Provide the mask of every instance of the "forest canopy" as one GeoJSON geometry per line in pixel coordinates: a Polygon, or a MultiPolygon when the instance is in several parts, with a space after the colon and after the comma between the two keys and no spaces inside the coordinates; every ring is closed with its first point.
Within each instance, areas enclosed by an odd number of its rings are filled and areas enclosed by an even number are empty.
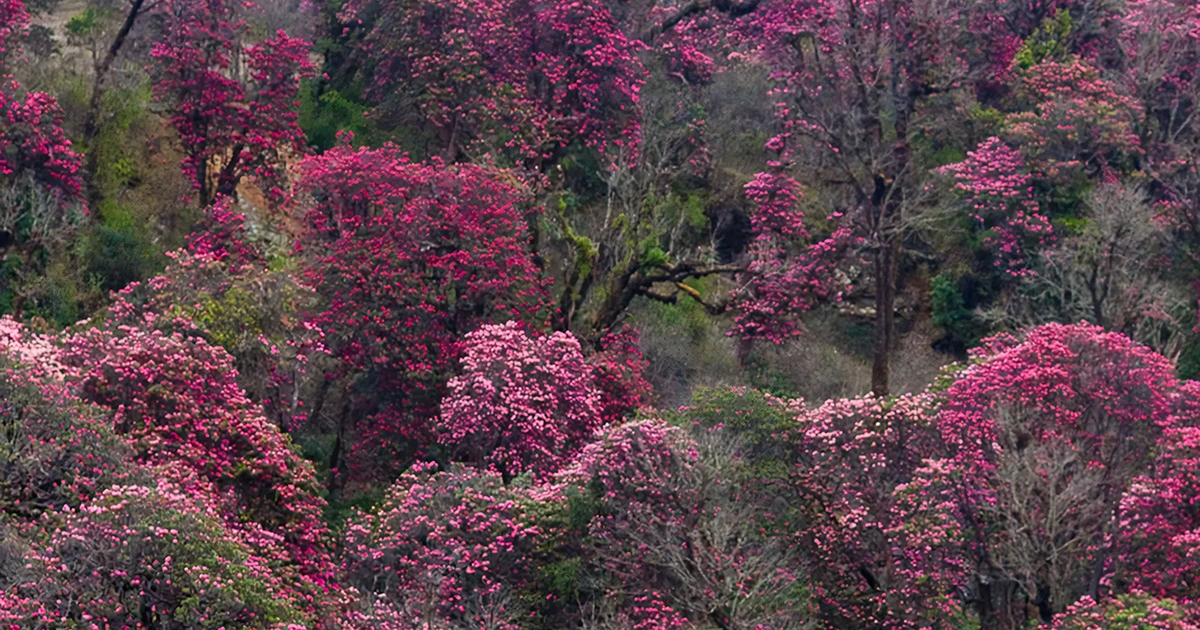
{"type": "Polygon", "coordinates": [[[1200,4],[1193,0],[0,0],[0,630],[677,630],[1071,630],[1200,630],[1200,4]]]}

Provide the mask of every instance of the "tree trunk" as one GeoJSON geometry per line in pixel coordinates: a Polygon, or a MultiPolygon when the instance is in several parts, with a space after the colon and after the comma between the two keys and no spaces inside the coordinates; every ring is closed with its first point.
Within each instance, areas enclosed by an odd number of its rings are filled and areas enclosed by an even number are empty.
{"type": "Polygon", "coordinates": [[[896,290],[897,261],[899,253],[899,239],[890,235],[879,247],[874,254],[875,292],[875,315],[872,370],[872,392],[880,397],[889,395],[890,365],[890,352],[894,343],[894,318],[896,290]]]}
{"type": "Polygon", "coordinates": [[[87,150],[84,176],[86,180],[87,203],[93,207],[98,206],[101,200],[101,192],[96,181],[96,171],[99,165],[99,157],[92,144],[99,131],[99,117],[102,104],[103,84],[142,10],[145,0],[133,0],[123,23],[104,57],[95,67],[94,83],[84,124],[83,143],[87,150]]]}

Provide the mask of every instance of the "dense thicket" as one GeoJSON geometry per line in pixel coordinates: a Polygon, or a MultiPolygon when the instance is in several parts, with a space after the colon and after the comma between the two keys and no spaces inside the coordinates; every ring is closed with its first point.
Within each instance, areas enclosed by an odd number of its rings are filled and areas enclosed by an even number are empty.
{"type": "Polygon", "coordinates": [[[0,629],[560,629],[1200,629],[1200,223],[1200,4],[1185,0],[0,0],[0,629]]]}

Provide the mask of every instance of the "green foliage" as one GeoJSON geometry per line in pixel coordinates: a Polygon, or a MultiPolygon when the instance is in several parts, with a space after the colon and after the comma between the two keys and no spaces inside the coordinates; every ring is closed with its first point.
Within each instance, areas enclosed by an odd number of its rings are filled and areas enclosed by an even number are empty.
{"type": "Polygon", "coordinates": [[[95,153],[97,171],[94,175],[96,182],[105,198],[114,197],[121,189],[137,186],[140,180],[138,156],[143,147],[131,145],[133,139],[131,132],[134,127],[147,121],[152,95],[149,81],[133,89],[108,89],[102,97],[101,125],[96,136],[86,149],[87,153],[95,153]]]}
{"type": "Polygon", "coordinates": [[[603,512],[603,504],[602,493],[598,487],[592,487],[586,492],[581,492],[574,488],[568,489],[566,493],[567,499],[565,518],[565,523],[570,531],[582,533],[586,531],[588,525],[596,515],[603,512]]]}
{"type": "Polygon", "coordinates": [[[14,314],[16,303],[16,288],[22,263],[21,256],[6,256],[0,263],[0,314],[14,314]]]}
{"type": "Polygon", "coordinates": [[[1046,18],[1034,33],[1024,40],[1022,47],[1015,55],[1014,63],[1022,69],[1027,69],[1036,65],[1047,59],[1055,60],[1063,57],[1069,52],[1067,42],[1073,27],[1070,11],[1060,9],[1055,16],[1046,18]]]}
{"type": "MultiPolygon", "coordinates": [[[[966,112],[968,119],[973,126],[978,128],[977,135],[983,137],[999,135],[1006,125],[1006,117],[1005,113],[997,109],[985,106],[976,101],[969,105],[966,112]]],[[[966,158],[964,150],[963,157],[966,158]]]]}
{"type": "Polygon", "coordinates": [[[932,159],[934,166],[938,167],[960,162],[967,158],[966,152],[963,148],[955,146],[943,146],[933,154],[932,159]]]}
{"type": "Polygon", "coordinates": [[[640,265],[642,269],[649,269],[658,267],[664,265],[668,262],[668,256],[658,245],[653,245],[643,242],[644,248],[640,265]]]}
{"type": "Polygon", "coordinates": [[[955,281],[943,273],[933,278],[931,285],[932,320],[934,324],[948,329],[954,329],[963,321],[970,317],[970,313],[965,307],[964,301],[955,281]]]}
{"type": "Polygon", "coordinates": [[[306,135],[309,145],[320,151],[328,150],[336,145],[338,132],[348,131],[354,134],[353,146],[378,146],[389,138],[380,130],[376,122],[365,115],[370,107],[358,94],[329,89],[320,94],[312,81],[303,81],[300,90],[301,102],[299,110],[299,125],[306,135]]]}
{"type": "Polygon", "coordinates": [[[103,291],[118,291],[133,282],[145,279],[160,269],[162,264],[161,257],[130,211],[111,199],[104,199],[99,209],[100,221],[84,236],[81,247],[84,270],[91,284],[103,291]]]}
{"type": "MultiPolygon", "coordinates": [[[[174,621],[187,627],[215,629],[231,626],[245,608],[258,611],[262,622],[274,624],[300,620],[300,616],[277,600],[263,579],[252,575],[245,565],[246,557],[235,544],[222,538],[215,523],[202,521],[200,525],[209,535],[185,539],[170,551],[176,569],[170,582],[178,585],[185,597],[172,614],[174,621]],[[229,616],[199,615],[196,611],[211,610],[225,608],[229,616]],[[197,575],[211,576],[224,585],[222,589],[214,589],[208,580],[196,580],[197,575]],[[219,604],[210,601],[215,597],[227,600],[219,604]]],[[[189,526],[183,515],[168,512],[160,523],[146,523],[148,531],[178,530],[189,526]]]]}
{"type": "Polygon", "coordinates": [[[754,387],[778,396],[793,396],[797,395],[793,384],[787,373],[777,367],[772,366],[770,362],[757,354],[751,354],[745,361],[745,365],[749,383],[754,387]]]}
{"type": "Polygon", "coordinates": [[[88,7],[83,11],[71,17],[67,22],[65,26],[68,32],[74,36],[83,37],[93,34],[100,26],[101,19],[99,13],[101,12],[95,7],[88,7]]]}
{"type": "Polygon", "coordinates": [[[581,558],[573,557],[548,564],[541,568],[541,579],[551,592],[558,596],[572,599],[579,593],[582,568],[581,558]]]}
{"type": "Polygon", "coordinates": [[[1179,378],[1184,379],[1195,379],[1200,378],[1200,338],[1192,337],[1183,348],[1177,360],[1176,372],[1179,378]]]}
{"type": "Polygon", "coordinates": [[[986,325],[966,305],[966,301],[960,289],[956,274],[943,272],[931,280],[931,314],[933,323],[943,328],[957,344],[964,348],[976,345],[983,336],[987,334],[986,325]]]}
{"type": "MultiPolygon", "coordinates": [[[[711,330],[712,321],[704,307],[689,298],[679,300],[674,304],[668,304],[652,301],[645,304],[644,309],[647,315],[640,318],[645,326],[668,328],[685,334],[687,338],[696,343],[702,342],[711,330]]],[[[696,290],[703,295],[710,294],[715,288],[716,278],[708,277],[706,278],[690,278],[684,281],[684,284],[696,290]]]]}
{"type": "Polygon", "coordinates": [[[664,416],[665,420],[688,431],[699,429],[706,430],[721,426],[730,438],[740,440],[747,455],[747,474],[753,478],[779,480],[786,479],[791,471],[790,460],[793,454],[793,440],[799,427],[795,418],[796,412],[787,401],[758,390],[743,388],[700,388],[694,393],[692,403],[664,416]]]}
{"type": "Polygon", "coordinates": [[[1063,235],[1077,236],[1083,234],[1091,222],[1085,217],[1080,217],[1071,215],[1057,218],[1052,222],[1055,233],[1063,235]]]}
{"type": "Polygon", "coordinates": [[[265,331],[262,322],[263,313],[253,295],[247,291],[238,287],[232,287],[219,296],[204,294],[199,298],[198,307],[186,307],[190,318],[208,331],[211,341],[231,351],[235,350],[245,339],[255,339],[265,331]]]}
{"type": "Polygon", "coordinates": [[[22,287],[26,300],[23,306],[23,315],[27,318],[39,318],[60,328],[64,328],[80,320],[82,310],[80,301],[83,297],[72,268],[64,262],[59,262],[50,266],[46,274],[29,279],[22,287]]]}
{"type": "Polygon", "coordinates": [[[1076,174],[1072,181],[1053,186],[1049,186],[1044,182],[1035,183],[1035,193],[1040,197],[1039,203],[1046,211],[1053,221],[1066,217],[1077,217],[1081,215],[1088,195],[1095,187],[1095,183],[1081,172],[1076,174]]]}
{"type": "Polygon", "coordinates": [[[71,16],[65,25],[69,38],[77,41],[82,40],[91,40],[95,38],[103,38],[105,34],[105,27],[122,16],[122,12],[112,7],[102,6],[89,6],[82,11],[71,16]]]}

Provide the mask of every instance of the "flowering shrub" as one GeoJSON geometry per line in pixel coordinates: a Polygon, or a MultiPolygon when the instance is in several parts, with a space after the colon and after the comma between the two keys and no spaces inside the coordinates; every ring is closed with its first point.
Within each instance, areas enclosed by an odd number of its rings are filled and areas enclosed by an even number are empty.
{"type": "Polygon", "coordinates": [[[604,335],[600,341],[600,348],[585,358],[591,368],[595,385],[599,392],[601,425],[618,424],[633,412],[649,403],[651,392],[651,386],[644,376],[647,365],[639,348],[636,330],[626,329],[604,335]]]}
{"type": "Polygon", "coordinates": [[[1099,603],[1089,597],[1084,598],[1069,607],[1063,615],[1059,615],[1049,627],[1055,630],[1131,630],[1135,629],[1158,630],[1192,630],[1197,627],[1194,621],[1190,621],[1183,607],[1169,600],[1158,600],[1140,593],[1132,593],[1099,603]]]}
{"type": "Polygon", "coordinates": [[[112,431],[100,409],[81,403],[61,382],[35,377],[36,372],[28,369],[15,369],[6,361],[0,379],[0,433],[4,438],[0,446],[0,513],[20,519],[31,520],[43,512],[55,512],[67,507],[76,507],[126,474],[127,447],[112,431]]]}
{"type": "Polygon", "coordinates": [[[1132,98],[1118,92],[1116,86],[1100,77],[1099,72],[1086,61],[1076,58],[1061,62],[1048,59],[1031,68],[1021,77],[1019,93],[1032,104],[1031,110],[1010,114],[1011,135],[1021,146],[1032,167],[1054,182],[1068,185],[1076,174],[1126,169],[1134,159],[1145,153],[1133,126],[1143,116],[1140,105],[1132,98]]]}
{"type": "Polygon", "coordinates": [[[600,397],[576,339],[567,332],[532,339],[512,322],[504,325],[487,325],[464,337],[465,350],[460,375],[450,381],[438,424],[440,442],[448,446],[452,459],[494,469],[507,479],[528,471],[538,475],[551,475],[565,458],[584,444],[601,421],[600,397]]]}
{"type": "Polygon", "coordinates": [[[29,547],[22,572],[0,577],[2,588],[0,620],[7,627],[69,628],[104,623],[107,627],[132,628],[154,623],[189,627],[267,628],[289,621],[303,621],[296,592],[287,591],[270,559],[256,554],[253,546],[212,516],[216,506],[206,503],[204,493],[184,492],[164,479],[156,485],[113,485],[85,504],[42,520],[53,527],[44,543],[29,547]]]}
{"type": "Polygon", "coordinates": [[[353,516],[346,532],[344,570],[349,586],[356,588],[360,597],[359,606],[349,619],[354,627],[393,630],[452,627],[520,628],[514,593],[528,579],[532,555],[543,532],[525,507],[531,498],[521,490],[505,486],[498,474],[459,467],[443,472],[435,472],[436,465],[419,463],[399,478],[377,510],[353,516]]]}
{"type": "MultiPolygon", "coordinates": [[[[1153,465],[1148,473],[1134,480],[1128,492],[1122,499],[1119,514],[1121,535],[1117,542],[1115,584],[1132,588],[1159,597],[1177,597],[1183,602],[1200,600],[1200,586],[1195,577],[1200,569],[1200,475],[1197,468],[1200,463],[1200,429],[1192,425],[1166,430],[1159,442],[1153,465]]],[[[1193,413],[1197,393],[1195,385],[1189,382],[1188,391],[1193,413]]]]}
{"type": "Polygon", "coordinates": [[[276,548],[271,560],[299,568],[308,590],[321,591],[331,569],[322,541],[326,531],[320,515],[323,507],[311,466],[292,452],[286,438],[264,419],[238,386],[228,353],[198,338],[116,325],[85,330],[66,338],[62,361],[73,369],[81,396],[106,409],[112,426],[133,448],[135,461],[170,471],[185,493],[211,485],[219,515],[230,529],[255,533],[276,548]]]}
{"type": "Polygon", "coordinates": [[[975,151],[969,152],[965,161],[941,167],[938,172],[954,177],[954,187],[967,211],[975,220],[978,228],[984,232],[983,246],[991,251],[994,267],[1013,277],[1020,277],[1031,273],[1027,266],[1029,245],[1044,245],[1051,236],[1051,227],[1046,217],[1042,215],[1032,193],[1031,178],[1024,170],[1024,161],[1019,154],[993,136],[980,144],[975,151]]]}

